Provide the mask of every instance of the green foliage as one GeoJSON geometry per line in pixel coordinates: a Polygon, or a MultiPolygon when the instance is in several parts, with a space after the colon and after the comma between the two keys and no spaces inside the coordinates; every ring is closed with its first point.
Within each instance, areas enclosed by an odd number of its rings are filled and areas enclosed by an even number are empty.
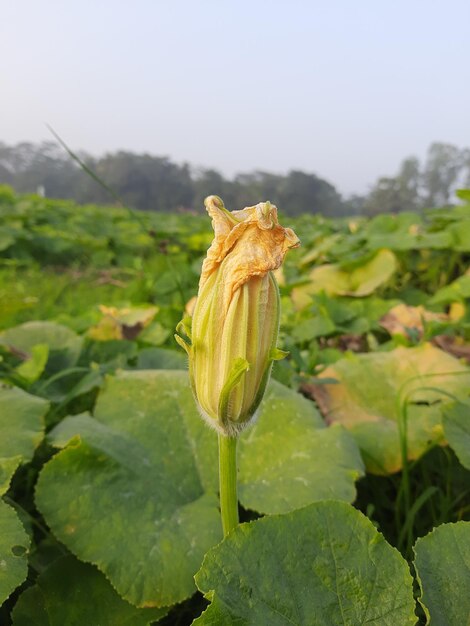
{"type": "Polygon", "coordinates": [[[470,402],[456,402],[446,407],[443,419],[443,425],[446,438],[454,450],[463,466],[470,470],[470,402]]]}
{"type": "Polygon", "coordinates": [[[0,428],[2,435],[0,439],[0,495],[4,494],[8,489],[11,478],[19,465],[31,460],[35,449],[43,439],[44,425],[42,419],[48,408],[48,402],[42,399],[27,393],[15,387],[10,388],[0,384],[0,428]]]}
{"type": "Polygon", "coordinates": [[[284,513],[303,506],[313,501],[331,498],[353,501],[355,496],[354,482],[363,474],[363,464],[354,441],[341,427],[327,428],[310,402],[279,384],[272,382],[262,404],[258,420],[254,427],[244,434],[239,441],[239,498],[244,507],[262,513],[284,513]]]}
{"type": "Polygon", "coordinates": [[[26,579],[28,568],[27,556],[30,543],[30,539],[26,533],[22,524],[15,512],[12,508],[0,500],[0,603],[3,603],[18,586],[26,579]]]}
{"type": "MultiPolygon", "coordinates": [[[[414,624],[411,581],[402,557],[372,528],[373,523],[410,564],[415,540],[438,528],[416,544],[416,566],[422,587],[420,625],[426,611],[437,624],[441,604],[458,626],[466,622],[451,588],[445,604],[439,589],[460,567],[450,536],[437,541],[442,523],[457,529],[469,518],[469,367],[470,357],[469,220],[468,193],[460,192],[462,204],[451,209],[337,220],[305,215],[292,221],[303,247],[290,253],[279,275],[282,309],[279,347],[291,354],[273,367],[273,377],[255,426],[242,435],[238,446],[240,518],[257,521],[237,528],[222,544],[217,492],[217,441],[196,412],[186,375],[186,357],[172,338],[177,323],[190,311],[203,256],[212,238],[208,219],[194,215],[135,213],[119,207],[98,207],[17,194],[3,188],[0,192],[0,489],[0,586],[3,592],[0,622],[9,626],[71,624],[146,624],[161,617],[161,625],[199,623],[339,623],[343,598],[344,623],[414,624]],[[212,604],[207,610],[192,578],[205,561],[197,582],[212,604]]],[[[313,182],[298,175],[287,185],[271,175],[244,176],[240,181],[257,202],[267,190],[281,190],[301,207],[300,193],[313,182]]],[[[235,206],[240,188],[211,174],[199,188],[200,195],[220,189],[235,206]]],[[[465,554],[466,538],[457,536],[460,553],[465,554]]],[[[467,592],[452,581],[461,598],[467,592]]]]}
{"type": "Polygon", "coordinates": [[[342,264],[323,265],[312,270],[309,276],[311,283],[297,288],[294,296],[298,299],[313,294],[324,292],[328,295],[333,295],[363,297],[371,294],[379,287],[390,280],[396,270],[396,257],[390,250],[382,249],[377,252],[370,260],[366,260],[355,267],[346,267],[342,264]]]}
{"type": "Polygon", "coordinates": [[[81,562],[70,556],[66,556],[56,560],[46,571],[39,576],[36,584],[25,591],[20,597],[13,612],[13,626],[69,626],[81,624],[107,626],[149,626],[165,615],[166,610],[158,609],[138,609],[121,599],[109,582],[95,567],[81,562]]]}
{"type": "Polygon", "coordinates": [[[454,626],[468,624],[470,620],[470,522],[459,522],[454,524],[443,524],[425,537],[418,539],[415,546],[415,566],[421,590],[421,596],[419,600],[431,624],[438,626],[454,626]]]}
{"type": "MultiPolygon", "coordinates": [[[[167,374],[152,376],[153,384],[146,384],[150,373],[139,374],[109,384],[97,405],[94,419],[84,416],[70,418],[61,424],[53,436],[57,444],[65,444],[73,434],[69,445],[44,467],[36,491],[36,502],[55,535],[83,560],[95,563],[107,576],[123,597],[137,606],[166,606],[190,597],[194,589],[192,577],[206,550],[220,539],[221,535],[215,490],[197,468],[204,449],[192,447],[184,422],[191,397],[182,406],[167,374]],[[120,554],[116,554],[116,543],[121,546],[120,554]],[[134,403],[140,398],[139,409],[134,403]]],[[[183,373],[178,379],[184,384],[185,378],[183,373]]]]}
{"type": "Polygon", "coordinates": [[[6,347],[11,351],[24,355],[25,359],[17,372],[24,377],[25,369],[29,381],[33,382],[39,377],[47,363],[48,373],[54,373],[61,370],[72,367],[76,364],[82,347],[82,338],[66,327],[52,322],[28,322],[22,325],[12,328],[0,333],[0,344],[6,347]]]}
{"type": "Polygon", "coordinates": [[[340,360],[323,371],[320,378],[337,380],[342,384],[325,384],[319,388],[316,398],[329,421],[342,423],[354,435],[364,457],[368,471],[377,474],[390,474],[402,469],[404,461],[417,459],[431,447],[443,442],[442,407],[448,403],[449,395],[465,397],[470,385],[470,371],[456,359],[429,344],[413,348],[398,347],[392,351],[349,356],[340,360]],[[402,441],[406,437],[406,458],[403,458],[402,441]]]}
{"type": "MultiPolygon", "coordinates": [[[[50,433],[53,444],[66,448],[51,460],[42,471],[36,491],[36,503],[55,535],[80,558],[95,563],[110,579],[124,598],[139,606],[162,606],[183,600],[192,593],[194,575],[205,551],[220,539],[220,523],[217,508],[217,439],[198,416],[190,390],[186,373],[161,371],[126,373],[108,381],[96,404],[95,419],[84,415],[67,418],[50,433]],[[115,552],[115,541],[126,546],[118,557],[115,552]],[[128,528],[135,529],[129,537],[128,528]]],[[[323,497],[354,499],[354,481],[362,472],[362,463],[354,443],[342,429],[326,429],[312,405],[293,391],[273,382],[260,412],[259,422],[240,442],[240,499],[243,505],[260,512],[288,511],[323,497]]]]}
{"type": "Polygon", "coordinates": [[[366,517],[347,504],[327,500],[283,516],[274,516],[243,525],[230,534],[222,543],[207,554],[195,581],[199,588],[211,601],[211,605],[195,623],[199,625],[234,624],[242,623],[251,626],[266,624],[277,626],[288,624],[315,626],[332,626],[338,624],[379,624],[383,626],[412,626],[415,622],[411,575],[405,561],[381,536],[366,517]]]}

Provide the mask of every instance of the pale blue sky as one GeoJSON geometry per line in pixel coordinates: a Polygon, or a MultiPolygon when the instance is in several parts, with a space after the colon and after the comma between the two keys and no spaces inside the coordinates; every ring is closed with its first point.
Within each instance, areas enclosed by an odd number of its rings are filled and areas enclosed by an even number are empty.
{"type": "Polygon", "coordinates": [[[420,158],[434,139],[470,148],[470,1],[395,0],[268,1],[260,0],[229,2],[211,0],[170,2],[143,0],[0,0],[0,141],[13,142],[50,138],[43,122],[50,123],[71,147],[96,154],[122,149],[170,156],[175,161],[216,168],[225,174],[260,169],[282,173],[296,167],[329,179],[342,193],[365,192],[380,175],[394,174],[402,158],[415,153],[420,158]]]}

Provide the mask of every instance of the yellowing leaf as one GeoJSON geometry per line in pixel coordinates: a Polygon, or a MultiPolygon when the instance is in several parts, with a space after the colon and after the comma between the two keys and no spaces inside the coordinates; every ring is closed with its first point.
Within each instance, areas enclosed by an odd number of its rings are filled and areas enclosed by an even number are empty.
{"type": "Polygon", "coordinates": [[[417,330],[421,335],[423,331],[423,322],[435,321],[438,322],[447,322],[449,317],[445,314],[434,313],[426,310],[423,306],[414,307],[401,303],[394,307],[381,318],[380,323],[391,335],[398,334],[408,336],[411,329],[417,330]]]}
{"type": "Polygon", "coordinates": [[[107,341],[115,339],[135,339],[142,330],[150,324],[158,311],[158,308],[154,306],[146,307],[129,307],[120,309],[100,305],[100,310],[103,315],[103,317],[97,325],[89,329],[88,336],[93,339],[99,341],[107,341]]]}
{"type": "Polygon", "coordinates": [[[314,268],[310,274],[311,282],[294,289],[292,295],[295,305],[301,308],[308,302],[309,296],[323,291],[330,295],[345,295],[357,297],[367,296],[389,280],[397,269],[397,263],[395,255],[389,249],[381,249],[371,259],[349,271],[341,268],[340,264],[325,265],[314,268]]]}
{"type": "Polygon", "coordinates": [[[315,398],[329,422],[342,424],[353,434],[361,450],[368,471],[377,474],[386,474],[398,471],[402,468],[400,445],[400,422],[402,426],[402,433],[406,429],[408,460],[417,459],[434,444],[445,444],[442,427],[443,408],[449,401],[449,394],[461,397],[467,395],[470,384],[470,370],[453,357],[429,344],[414,348],[399,348],[387,353],[373,353],[347,356],[323,371],[319,378],[336,379],[339,384],[315,385],[315,398]],[[406,416],[402,411],[406,406],[406,416]]]}
{"type": "Polygon", "coordinates": [[[465,305],[461,302],[453,302],[450,306],[449,312],[449,316],[450,320],[454,321],[458,321],[464,317],[465,315],[466,309],[465,305]]]}

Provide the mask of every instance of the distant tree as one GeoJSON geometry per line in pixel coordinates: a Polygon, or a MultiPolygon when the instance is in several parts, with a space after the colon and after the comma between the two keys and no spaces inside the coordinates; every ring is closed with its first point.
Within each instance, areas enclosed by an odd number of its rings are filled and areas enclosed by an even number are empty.
{"type": "Polygon", "coordinates": [[[7,166],[3,164],[0,159],[0,178],[1,184],[12,185],[14,181],[14,176],[13,174],[7,166]]]}
{"type": "Polygon", "coordinates": [[[442,143],[433,143],[428,150],[427,157],[423,173],[424,200],[426,205],[432,207],[442,206],[448,204],[451,200],[457,183],[463,171],[465,163],[465,151],[462,151],[454,145],[442,143]]]}
{"type": "MultiPolygon", "coordinates": [[[[97,175],[119,195],[126,204],[135,208],[144,210],[165,211],[183,207],[188,209],[193,203],[193,192],[192,181],[188,165],[178,166],[165,157],[154,157],[147,154],[141,155],[125,152],[119,152],[115,154],[110,154],[97,161],[95,167],[97,175]]],[[[100,189],[101,197],[106,193],[100,189]]]]}
{"type": "Polygon", "coordinates": [[[421,174],[420,169],[420,161],[415,157],[408,157],[402,162],[398,176],[402,206],[402,211],[413,211],[421,208],[422,201],[420,195],[421,174]]]}
{"type": "Polygon", "coordinates": [[[194,191],[193,200],[193,208],[196,210],[203,210],[204,206],[204,199],[210,195],[217,195],[221,197],[227,207],[231,210],[238,208],[237,203],[237,199],[236,186],[233,182],[226,179],[218,171],[211,169],[205,169],[194,172],[193,177],[193,187],[194,191]]]}
{"type": "Polygon", "coordinates": [[[337,216],[345,217],[350,216],[359,215],[363,213],[364,209],[364,205],[366,201],[366,196],[358,195],[354,194],[348,198],[343,201],[341,210],[337,212],[337,216]]]}
{"type": "MultiPolygon", "coordinates": [[[[424,168],[420,168],[420,162],[413,157],[404,160],[396,176],[380,178],[367,197],[354,196],[344,201],[333,185],[312,173],[295,170],[283,175],[260,171],[239,174],[231,181],[214,169],[193,170],[186,164],[179,165],[164,157],[120,151],[97,158],[81,152],[79,157],[130,206],[143,210],[166,211],[182,208],[202,210],[204,198],[214,193],[222,197],[228,209],[239,209],[268,199],[276,204],[281,212],[288,215],[298,215],[302,213],[321,213],[328,216],[344,216],[362,213],[374,215],[378,213],[420,210],[424,206],[441,206],[452,200],[455,188],[462,186],[470,187],[470,150],[460,150],[451,144],[435,143],[430,146],[424,168]]],[[[12,185],[18,192],[35,192],[42,189],[47,197],[72,198],[80,202],[113,203],[109,193],[81,169],[55,141],[36,144],[24,142],[12,147],[0,142],[0,183],[12,185]]]]}
{"type": "Polygon", "coordinates": [[[329,183],[313,174],[308,174],[301,171],[293,170],[283,179],[279,190],[280,202],[283,212],[290,215],[299,215],[303,213],[321,213],[328,216],[333,216],[339,211],[342,205],[341,197],[333,186],[329,183]]]}
{"type": "Polygon", "coordinates": [[[363,206],[363,212],[367,215],[376,215],[380,213],[397,213],[405,211],[415,211],[421,209],[420,186],[421,177],[419,160],[414,157],[409,157],[403,161],[400,167],[398,175],[394,177],[381,177],[377,182],[366,199],[363,206]]]}
{"type": "Polygon", "coordinates": [[[284,208],[280,206],[281,199],[279,193],[279,188],[283,177],[262,171],[257,171],[250,173],[243,173],[236,176],[234,180],[234,188],[236,195],[236,202],[238,207],[252,206],[261,201],[270,201],[278,206],[283,212],[284,208]]]}
{"type": "Polygon", "coordinates": [[[371,191],[364,204],[363,211],[365,215],[372,216],[381,213],[397,213],[402,210],[401,195],[401,186],[397,177],[393,178],[387,177],[381,177],[371,191]]]}
{"type": "MultiPolygon", "coordinates": [[[[230,209],[239,209],[267,199],[278,205],[281,213],[296,215],[306,212],[322,212],[329,215],[341,214],[345,209],[340,196],[332,185],[315,175],[293,170],[286,176],[259,171],[237,175],[233,180],[226,180],[219,172],[209,169],[191,173],[188,164],[178,165],[167,158],[121,151],[98,159],[85,154],[80,155],[83,161],[130,206],[144,210],[167,211],[177,208],[202,208],[204,197],[214,193],[220,195],[230,209]]],[[[11,183],[19,192],[34,192],[43,187],[48,197],[74,198],[80,202],[92,202],[105,203],[113,201],[108,192],[82,170],[61,147],[54,143],[47,142],[39,145],[25,143],[12,147],[0,143],[0,183],[11,183]]]]}
{"type": "Polygon", "coordinates": [[[0,144],[0,182],[10,182],[20,192],[34,192],[43,187],[47,196],[60,198],[76,198],[80,177],[78,168],[57,144],[52,142],[44,142],[40,144],[24,143],[10,148],[0,144]]]}
{"type": "Polygon", "coordinates": [[[219,173],[213,170],[204,170],[195,179],[194,184],[196,205],[202,206],[204,197],[212,193],[220,195],[229,209],[238,209],[268,200],[275,204],[282,213],[289,215],[297,215],[307,212],[324,212],[330,215],[341,214],[344,208],[341,198],[332,185],[314,175],[298,171],[292,171],[286,176],[260,171],[238,174],[233,181],[228,181],[219,173]]]}

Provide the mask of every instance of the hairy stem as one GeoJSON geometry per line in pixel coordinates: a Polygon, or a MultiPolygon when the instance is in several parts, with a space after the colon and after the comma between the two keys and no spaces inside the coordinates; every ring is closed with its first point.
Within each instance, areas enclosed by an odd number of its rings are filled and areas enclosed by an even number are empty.
{"type": "Polygon", "coordinates": [[[222,522],[224,537],[234,528],[238,525],[238,509],[237,486],[237,466],[236,457],[237,437],[230,437],[219,434],[219,477],[220,503],[222,522]]]}

